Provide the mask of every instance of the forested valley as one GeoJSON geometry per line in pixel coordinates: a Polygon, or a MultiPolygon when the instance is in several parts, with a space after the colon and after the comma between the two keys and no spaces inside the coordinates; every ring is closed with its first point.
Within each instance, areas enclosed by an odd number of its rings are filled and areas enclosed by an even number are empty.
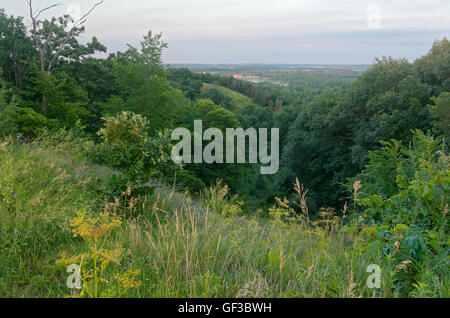
{"type": "Polygon", "coordinates": [[[78,39],[85,30],[81,23],[69,28],[71,16],[40,20],[36,18],[30,31],[23,19],[0,9],[0,297],[438,297],[449,297],[449,233],[448,214],[450,171],[448,150],[450,134],[450,44],[447,38],[437,39],[427,53],[414,61],[379,56],[370,67],[355,78],[332,72],[291,76],[286,86],[270,82],[254,83],[219,73],[197,72],[164,64],[161,56],[168,45],[163,35],[150,31],[143,36],[139,46],[106,55],[107,49],[96,36],[83,45],[78,39]],[[280,128],[280,170],[274,175],[261,175],[259,164],[175,164],[171,158],[171,132],[178,127],[194,130],[194,120],[203,120],[203,128],[280,128]],[[73,290],[66,286],[68,264],[81,264],[82,288],[73,290]],[[380,283],[371,286],[368,269],[373,263],[381,269],[380,283]]]}

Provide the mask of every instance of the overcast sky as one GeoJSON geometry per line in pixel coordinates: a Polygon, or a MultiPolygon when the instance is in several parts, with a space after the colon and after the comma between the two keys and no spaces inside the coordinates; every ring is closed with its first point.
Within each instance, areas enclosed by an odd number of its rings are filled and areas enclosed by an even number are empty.
{"type": "MultiPolygon", "coordinates": [[[[282,63],[305,64],[371,64],[374,58],[389,55],[413,60],[427,52],[435,39],[450,37],[450,0],[353,0],[163,0],[106,0],[92,14],[86,24],[85,40],[95,35],[112,52],[126,49],[126,43],[137,45],[144,34],[150,29],[156,32],[163,32],[163,39],[170,44],[164,55],[164,63],[282,63]]],[[[69,11],[75,14],[79,6],[82,14],[90,8],[97,0],[77,0],[63,1],[33,0],[36,11],[59,1],[64,5],[49,12],[56,16],[69,11]]],[[[26,0],[0,0],[0,5],[10,14],[28,17],[26,0]]]]}

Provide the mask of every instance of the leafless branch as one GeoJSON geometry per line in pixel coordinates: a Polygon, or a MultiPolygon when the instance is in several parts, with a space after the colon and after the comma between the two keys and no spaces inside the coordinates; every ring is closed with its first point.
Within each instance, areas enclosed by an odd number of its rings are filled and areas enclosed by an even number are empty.
{"type": "MultiPolygon", "coordinates": [[[[47,53],[47,49],[51,44],[51,40],[53,36],[55,24],[55,18],[52,18],[49,28],[50,28],[49,33],[43,44],[38,37],[37,30],[39,22],[38,18],[42,13],[51,9],[63,5],[60,3],[51,5],[47,7],[42,9],[35,15],[33,11],[32,4],[32,0],[26,0],[29,7],[29,14],[32,21],[32,29],[31,33],[37,50],[39,50],[40,56],[41,70],[43,73],[45,69],[45,56],[47,53]]],[[[47,75],[50,75],[52,67],[55,62],[59,57],[62,51],[67,44],[70,39],[73,35],[76,29],[82,25],[87,21],[87,18],[95,9],[105,1],[103,0],[90,7],[92,8],[84,14],[81,18],[74,22],[72,27],[56,50],[55,54],[52,57],[47,67],[47,75]]]]}
{"type": "Polygon", "coordinates": [[[77,23],[74,24],[76,25],[80,25],[87,21],[85,18],[87,18],[88,15],[94,10],[95,10],[96,7],[100,5],[105,1],[103,0],[101,0],[101,1],[97,3],[84,15],[79,19],[77,23]]]}
{"type": "Polygon", "coordinates": [[[53,65],[53,64],[58,58],[65,46],[68,42],[70,38],[73,34],[76,28],[77,28],[86,22],[89,15],[97,6],[101,5],[104,1],[105,0],[103,0],[93,5],[91,9],[86,13],[77,21],[76,20],[74,24],[58,48],[56,52],[49,63],[47,70],[47,74],[51,74],[51,69],[53,65]]]}
{"type": "Polygon", "coordinates": [[[32,21],[32,29],[33,27],[32,33],[36,48],[40,47],[39,46],[39,42],[37,38],[37,24],[36,19],[33,14],[32,3],[32,1],[31,0],[27,0],[27,2],[29,6],[29,11],[30,17],[32,21]]]}
{"type": "MultiPolygon", "coordinates": [[[[58,4],[54,4],[39,11],[38,13],[35,17],[36,20],[40,15],[42,13],[54,7],[60,6],[63,4],[59,3],[58,4]]],[[[31,3],[31,0],[30,1],[31,3]]]]}

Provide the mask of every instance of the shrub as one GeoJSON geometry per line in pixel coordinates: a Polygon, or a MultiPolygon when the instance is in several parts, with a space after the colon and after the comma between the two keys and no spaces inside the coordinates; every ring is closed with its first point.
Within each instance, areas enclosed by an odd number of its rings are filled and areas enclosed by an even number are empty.
{"type": "Polygon", "coordinates": [[[362,181],[361,197],[358,202],[363,209],[362,216],[366,224],[376,222],[377,223],[363,229],[361,235],[367,239],[367,251],[377,251],[397,264],[392,276],[395,290],[403,296],[427,296],[436,294],[427,288],[437,281],[445,283],[448,274],[449,258],[448,196],[450,188],[450,176],[449,157],[440,141],[419,131],[415,131],[411,145],[407,148],[398,141],[383,142],[382,149],[369,153],[369,163],[359,177],[362,181]]]}
{"type": "Polygon", "coordinates": [[[113,168],[121,170],[125,172],[131,181],[136,182],[144,182],[148,181],[150,177],[163,175],[175,167],[170,158],[170,148],[169,135],[167,131],[158,133],[156,136],[149,136],[150,122],[143,116],[129,112],[123,112],[115,116],[110,116],[103,118],[105,125],[98,133],[102,142],[97,146],[92,145],[90,151],[92,157],[99,162],[104,163],[113,168]]]}
{"type": "Polygon", "coordinates": [[[447,206],[450,187],[450,173],[449,158],[440,142],[433,137],[426,135],[420,131],[415,131],[411,147],[402,146],[398,141],[384,142],[383,148],[369,154],[369,163],[364,171],[358,178],[362,180],[363,187],[361,194],[360,203],[364,209],[364,215],[366,219],[380,221],[385,224],[395,225],[400,223],[410,225],[429,230],[436,230],[443,229],[448,231],[447,217],[443,214],[447,206]]]}

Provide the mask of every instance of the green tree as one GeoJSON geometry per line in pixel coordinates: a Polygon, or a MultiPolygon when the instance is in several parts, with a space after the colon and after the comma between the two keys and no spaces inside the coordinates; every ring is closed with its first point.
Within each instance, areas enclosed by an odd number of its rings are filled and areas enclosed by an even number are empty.
{"type": "Polygon", "coordinates": [[[72,128],[79,119],[83,120],[92,115],[87,108],[89,100],[86,93],[76,82],[76,81],[63,72],[57,75],[46,75],[35,69],[29,79],[30,86],[26,96],[28,98],[21,103],[25,107],[31,108],[48,118],[50,126],[56,128],[72,128]],[[42,96],[46,96],[45,101],[42,103],[42,96]],[[43,108],[46,111],[42,112],[43,108]]]}
{"type": "Polygon", "coordinates": [[[114,68],[118,83],[122,93],[119,97],[124,101],[118,104],[118,98],[115,99],[115,105],[123,104],[126,109],[145,116],[149,118],[152,124],[151,129],[153,134],[165,128],[170,128],[181,121],[183,115],[189,102],[181,91],[174,89],[166,78],[164,70],[161,63],[161,55],[162,51],[167,45],[161,39],[161,34],[153,35],[150,30],[142,42],[140,51],[132,46],[125,52],[116,54],[115,59],[114,68]]]}
{"type": "Polygon", "coordinates": [[[450,41],[445,37],[441,40],[436,40],[428,53],[415,61],[413,65],[415,74],[421,81],[427,84],[431,87],[431,96],[436,96],[445,91],[450,91],[450,41]]]}
{"type": "Polygon", "coordinates": [[[37,54],[33,47],[33,42],[27,35],[27,30],[22,17],[7,16],[4,9],[0,9],[0,66],[3,70],[3,74],[6,81],[15,83],[16,87],[20,89],[23,89],[24,78],[30,69],[30,64],[36,60],[37,54]]]}
{"type": "Polygon", "coordinates": [[[432,98],[434,105],[430,105],[431,112],[435,116],[433,124],[436,130],[437,134],[443,136],[447,145],[450,145],[450,92],[442,92],[439,96],[432,98]]]}
{"type": "Polygon", "coordinates": [[[91,42],[85,45],[80,44],[77,39],[85,30],[83,24],[86,22],[89,15],[102,1],[96,4],[86,13],[76,21],[71,16],[67,15],[58,18],[54,17],[50,19],[38,20],[41,14],[53,8],[62,5],[58,4],[51,5],[43,9],[36,13],[33,8],[31,0],[27,0],[31,21],[31,34],[35,48],[39,53],[39,59],[38,63],[41,72],[48,76],[52,74],[54,65],[63,57],[67,60],[73,60],[77,61],[98,51],[106,52],[106,48],[98,42],[94,36],[91,42]]]}

